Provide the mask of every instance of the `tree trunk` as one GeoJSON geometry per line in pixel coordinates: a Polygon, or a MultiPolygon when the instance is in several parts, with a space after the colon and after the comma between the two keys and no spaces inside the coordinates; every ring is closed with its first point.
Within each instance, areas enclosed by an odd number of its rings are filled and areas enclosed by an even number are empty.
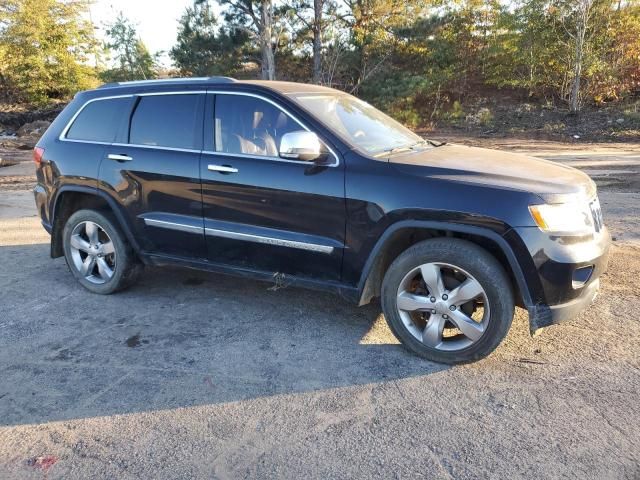
{"type": "Polygon", "coordinates": [[[584,28],[579,27],[576,37],[574,75],[570,97],[570,112],[573,114],[577,114],[580,108],[579,100],[581,80],[583,60],[584,38],[584,28]]]}
{"type": "Polygon", "coordinates": [[[272,40],[272,30],[273,8],[271,0],[261,0],[261,15],[260,19],[261,23],[259,31],[260,37],[260,45],[262,61],[261,62],[261,78],[267,80],[275,80],[275,63],[272,40]]]}
{"type": "Polygon", "coordinates": [[[593,0],[580,0],[578,6],[578,13],[576,23],[575,48],[574,79],[573,77],[569,103],[570,105],[570,113],[577,114],[580,109],[580,92],[582,71],[584,60],[584,47],[591,9],[593,5],[593,0]]]}
{"type": "Polygon", "coordinates": [[[320,84],[322,79],[322,60],[321,56],[322,42],[322,13],[324,0],[314,0],[314,12],[313,35],[313,83],[320,84]]]}

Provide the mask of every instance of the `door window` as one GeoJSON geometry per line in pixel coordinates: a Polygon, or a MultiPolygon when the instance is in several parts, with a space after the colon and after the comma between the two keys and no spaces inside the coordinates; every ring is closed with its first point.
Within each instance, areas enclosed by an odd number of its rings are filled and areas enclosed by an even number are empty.
{"type": "Polygon", "coordinates": [[[279,146],[283,135],[290,132],[304,130],[299,124],[279,109],[267,101],[252,96],[217,94],[215,108],[215,150],[219,152],[272,157],[278,157],[279,146]]]}
{"type": "Polygon", "coordinates": [[[131,122],[129,144],[189,149],[195,149],[199,146],[202,129],[198,123],[198,117],[200,94],[175,94],[173,95],[154,95],[141,97],[133,115],[131,122]]]}
{"type": "Polygon", "coordinates": [[[87,104],[81,111],[71,126],[66,135],[67,139],[95,142],[104,142],[108,143],[113,142],[116,136],[118,128],[125,115],[129,113],[129,106],[130,98],[111,98],[113,99],[97,100],[87,104]]]}

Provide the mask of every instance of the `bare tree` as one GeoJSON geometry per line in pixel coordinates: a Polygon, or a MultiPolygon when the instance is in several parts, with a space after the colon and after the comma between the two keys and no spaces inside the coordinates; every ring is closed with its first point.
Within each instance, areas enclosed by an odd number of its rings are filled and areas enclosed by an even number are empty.
{"type": "Polygon", "coordinates": [[[260,49],[261,59],[261,78],[268,80],[275,80],[276,76],[276,71],[274,49],[273,28],[274,16],[272,0],[223,0],[219,3],[223,5],[228,5],[229,9],[226,13],[226,19],[233,23],[236,28],[241,28],[249,33],[251,37],[257,40],[260,49]]]}
{"type": "Polygon", "coordinates": [[[314,19],[312,28],[313,30],[313,82],[318,84],[321,83],[322,77],[322,29],[324,0],[314,0],[314,19]]]}
{"type": "Polygon", "coordinates": [[[271,80],[275,80],[276,72],[272,38],[273,22],[273,5],[271,0],[261,0],[260,19],[257,26],[260,42],[260,47],[262,60],[261,65],[261,73],[262,79],[271,80]]]}
{"type": "Polygon", "coordinates": [[[580,96],[581,80],[584,61],[585,44],[589,27],[594,4],[594,0],[575,0],[574,9],[575,33],[569,33],[573,40],[575,50],[574,59],[573,77],[569,101],[570,112],[576,114],[580,109],[580,96]]]}
{"type": "Polygon", "coordinates": [[[332,9],[331,0],[313,0],[313,4],[307,0],[293,0],[288,3],[288,8],[294,19],[292,26],[296,36],[306,42],[309,34],[311,34],[312,60],[312,81],[317,84],[323,83],[323,51],[324,31],[328,24],[324,17],[334,17],[334,11],[327,12],[326,8],[332,9]]]}

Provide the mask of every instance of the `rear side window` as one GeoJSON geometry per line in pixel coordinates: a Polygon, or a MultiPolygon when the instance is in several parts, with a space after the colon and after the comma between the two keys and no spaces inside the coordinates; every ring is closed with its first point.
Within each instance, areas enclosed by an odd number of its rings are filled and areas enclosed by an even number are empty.
{"type": "Polygon", "coordinates": [[[198,125],[200,98],[199,94],[177,94],[173,95],[158,95],[141,97],[131,121],[129,144],[191,149],[195,149],[199,143],[198,137],[202,135],[202,127],[198,125]]]}
{"type": "Polygon", "coordinates": [[[116,136],[119,127],[123,118],[129,111],[129,106],[130,98],[116,98],[112,99],[97,100],[87,104],[81,111],[66,134],[66,139],[101,142],[113,142],[116,136]]]}

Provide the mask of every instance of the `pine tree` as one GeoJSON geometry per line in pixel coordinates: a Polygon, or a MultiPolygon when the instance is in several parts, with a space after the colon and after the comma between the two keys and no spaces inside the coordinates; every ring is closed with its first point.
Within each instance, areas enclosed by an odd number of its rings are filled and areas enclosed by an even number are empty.
{"type": "Polygon", "coordinates": [[[208,1],[204,0],[195,0],[192,6],[187,7],[179,22],[179,30],[176,44],[168,53],[183,76],[233,75],[240,69],[244,55],[243,51],[248,41],[248,36],[243,30],[219,28],[218,21],[208,1]]]}
{"type": "Polygon", "coordinates": [[[108,40],[105,47],[114,54],[114,60],[119,66],[101,73],[101,77],[106,81],[122,81],[152,79],[157,77],[157,56],[152,56],[145,45],[140,39],[134,26],[120,11],[114,23],[109,24],[106,32],[108,40]]]}
{"type": "Polygon", "coordinates": [[[66,98],[81,89],[89,88],[97,84],[95,72],[89,65],[89,61],[96,53],[97,42],[94,36],[93,26],[83,17],[87,10],[87,3],[83,1],[64,2],[53,0],[3,0],[0,4],[0,50],[4,51],[0,72],[10,86],[19,92],[25,100],[37,103],[43,103],[53,98],[66,98]]]}

